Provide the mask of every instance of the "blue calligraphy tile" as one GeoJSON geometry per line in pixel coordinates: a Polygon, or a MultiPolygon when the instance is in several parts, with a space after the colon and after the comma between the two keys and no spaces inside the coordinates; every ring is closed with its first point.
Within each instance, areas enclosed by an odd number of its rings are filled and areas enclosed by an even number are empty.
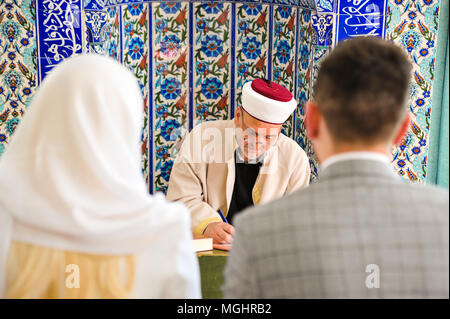
{"type": "Polygon", "coordinates": [[[353,37],[369,35],[374,36],[384,37],[385,33],[385,16],[387,0],[338,0],[337,5],[337,9],[336,22],[334,27],[335,33],[335,44],[348,38],[353,37]]]}
{"type": "Polygon", "coordinates": [[[384,38],[384,34],[385,16],[375,15],[366,16],[364,15],[337,15],[336,18],[335,29],[335,45],[339,42],[348,38],[362,36],[376,36],[384,38]]]}
{"type": "Polygon", "coordinates": [[[337,14],[342,15],[365,15],[369,14],[378,15],[384,15],[386,11],[386,4],[387,0],[337,0],[337,14]]]}
{"type": "Polygon", "coordinates": [[[82,0],[50,0],[48,1],[37,1],[36,19],[38,39],[39,71],[40,82],[45,76],[56,64],[73,55],[82,53],[81,1],[82,0]]]}

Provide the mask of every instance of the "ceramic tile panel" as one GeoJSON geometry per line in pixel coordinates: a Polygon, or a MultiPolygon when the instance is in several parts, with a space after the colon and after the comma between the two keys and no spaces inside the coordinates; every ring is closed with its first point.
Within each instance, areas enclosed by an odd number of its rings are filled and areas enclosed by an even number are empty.
{"type": "Polygon", "coordinates": [[[107,21],[108,13],[105,11],[98,11],[90,10],[88,11],[83,11],[85,19],[84,23],[86,27],[87,37],[89,43],[96,44],[104,42],[106,39],[105,30],[107,29],[105,28],[107,21]]]}
{"type": "Polygon", "coordinates": [[[316,179],[318,171],[318,166],[311,143],[307,137],[305,123],[305,103],[311,98],[312,92],[312,83],[311,79],[313,62],[311,58],[314,47],[312,41],[312,18],[313,14],[310,10],[304,9],[299,9],[298,47],[297,52],[298,61],[297,68],[297,83],[296,87],[297,91],[296,95],[297,97],[298,106],[295,113],[295,134],[294,139],[303,149],[307,154],[310,161],[311,173],[311,181],[316,179]]]}
{"type": "Polygon", "coordinates": [[[311,20],[312,18],[312,28],[313,32],[312,37],[312,44],[320,46],[331,46],[333,38],[333,29],[334,15],[330,14],[313,14],[311,20]]]}
{"type": "Polygon", "coordinates": [[[141,141],[142,155],[142,168],[145,180],[149,182],[148,135],[149,137],[148,124],[149,119],[148,112],[149,88],[148,90],[149,76],[148,64],[149,56],[149,28],[148,24],[149,14],[149,3],[132,3],[121,6],[121,18],[122,55],[122,63],[133,72],[139,84],[144,101],[143,109],[144,115],[143,129],[141,141]]]}
{"type": "Polygon", "coordinates": [[[342,0],[336,0],[336,19],[334,25],[334,43],[337,43],[348,38],[366,35],[376,36],[384,38],[385,32],[385,17],[387,0],[354,1],[342,0]]]}
{"type": "Polygon", "coordinates": [[[104,9],[106,0],[83,0],[83,9],[86,11],[91,10],[100,11],[104,9]]]}
{"type": "Polygon", "coordinates": [[[331,0],[317,0],[316,2],[317,8],[317,12],[324,13],[328,13],[333,12],[334,4],[335,1],[331,0]]]}
{"type": "Polygon", "coordinates": [[[236,54],[236,107],[241,106],[241,95],[243,84],[256,78],[268,78],[268,63],[270,58],[269,49],[269,14],[270,6],[262,3],[236,3],[236,42],[235,46],[236,54]]]}
{"type": "Polygon", "coordinates": [[[152,52],[153,80],[151,106],[153,114],[153,133],[154,191],[166,192],[172,166],[183,137],[189,131],[189,114],[190,110],[188,102],[190,98],[189,75],[190,66],[189,43],[189,21],[190,13],[193,6],[188,2],[162,2],[152,4],[153,54],[152,52]]]}
{"type": "Polygon", "coordinates": [[[194,4],[193,9],[195,27],[192,31],[193,37],[193,89],[194,126],[204,121],[213,120],[225,120],[230,118],[231,78],[232,77],[230,60],[231,56],[231,25],[232,3],[210,1],[208,2],[198,2],[194,4]]]}
{"type": "Polygon", "coordinates": [[[36,1],[36,8],[37,44],[37,49],[39,77],[39,81],[42,81],[47,73],[56,65],[65,59],[83,52],[84,43],[85,38],[82,34],[82,0],[46,0],[44,1],[36,1]]]}
{"type": "Polygon", "coordinates": [[[122,54],[121,53],[122,48],[121,43],[122,39],[120,35],[121,25],[121,19],[122,17],[120,11],[121,11],[119,7],[109,7],[105,9],[107,14],[107,22],[105,30],[105,54],[111,57],[120,62],[122,54]]]}
{"type": "Polygon", "coordinates": [[[38,83],[38,66],[36,44],[35,9],[33,0],[22,0],[14,1],[3,1],[0,5],[0,115],[0,156],[3,154],[17,126],[27,110],[38,83]]]}
{"type": "Polygon", "coordinates": [[[432,87],[434,75],[439,8],[440,0],[395,0],[389,2],[387,10],[386,33],[386,38],[393,41],[404,49],[408,54],[413,65],[413,72],[409,96],[409,105],[412,116],[411,129],[399,147],[395,147],[392,151],[392,162],[399,175],[412,182],[425,182],[427,170],[427,162],[432,100],[432,87]]]}
{"type": "MultiPolygon", "coordinates": [[[[295,89],[295,70],[294,65],[296,61],[296,37],[297,15],[297,8],[292,6],[279,5],[273,7],[273,31],[272,35],[273,39],[272,43],[272,80],[282,85],[291,92],[294,93],[295,89]]],[[[282,132],[289,137],[293,137],[293,123],[294,117],[292,114],[284,124],[282,132]]]]}

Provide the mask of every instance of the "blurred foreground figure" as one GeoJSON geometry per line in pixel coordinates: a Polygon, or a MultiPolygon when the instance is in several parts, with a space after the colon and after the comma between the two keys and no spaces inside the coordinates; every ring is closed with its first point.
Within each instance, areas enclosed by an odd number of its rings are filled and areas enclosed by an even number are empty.
{"type": "Polygon", "coordinates": [[[201,298],[198,263],[191,247],[190,219],[188,210],[180,204],[167,202],[161,195],[149,196],[140,166],[140,139],[142,126],[143,106],[140,89],[132,73],[110,58],[90,55],[82,55],[64,61],[49,74],[40,87],[0,163],[0,298],[201,298]]]}
{"type": "Polygon", "coordinates": [[[426,185],[415,185],[404,181],[394,172],[391,161],[391,147],[402,140],[409,127],[407,96],[409,89],[411,66],[406,55],[393,43],[377,38],[360,37],[342,42],[322,62],[315,88],[315,99],[307,104],[306,122],[307,132],[320,163],[319,180],[309,187],[263,206],[246,211],[235,219],[236,235],[226,269],[225,297],[230,298],[449,298],[449,191],[426,185]]]}

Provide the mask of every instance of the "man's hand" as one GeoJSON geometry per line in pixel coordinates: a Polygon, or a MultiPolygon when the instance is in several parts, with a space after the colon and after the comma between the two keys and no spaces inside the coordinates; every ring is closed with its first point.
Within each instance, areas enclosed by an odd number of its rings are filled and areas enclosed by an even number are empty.
{"type": "Polygon", "coordinates": [[[213,238],[213,242],[216,244],[231,244],[233,240],[234,232],[234,228],[232,225],[222,222],[213,222],[208,225],[204,231],[203,236],[213,238]]]}

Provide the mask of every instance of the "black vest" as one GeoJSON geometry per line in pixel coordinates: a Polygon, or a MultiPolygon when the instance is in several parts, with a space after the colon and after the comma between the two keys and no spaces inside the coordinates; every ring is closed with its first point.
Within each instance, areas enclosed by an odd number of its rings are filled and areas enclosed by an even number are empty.
{"type": "Polygon", "coordinates": [[[246,163],[242,160],[236,161],[237,155],[235,152],[235,179],[233,191],[229,209],[227,215],[227,221],[232,225],[232,220],[235,215],[242,211],[246,208],[254,205],[252,195],[252,191],[262,165],[262,162],[246,163]]]}

